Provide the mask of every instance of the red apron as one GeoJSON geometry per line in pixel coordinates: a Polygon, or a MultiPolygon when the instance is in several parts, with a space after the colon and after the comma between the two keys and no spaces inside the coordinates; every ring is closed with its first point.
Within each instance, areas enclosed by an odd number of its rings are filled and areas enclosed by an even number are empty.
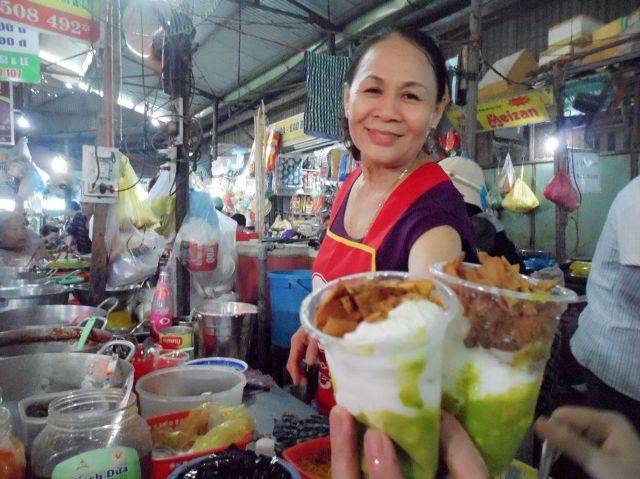
{"type": "MultiPolygon", "coordinates": [[[[352,187],[361,174],[360,167],[353,171],[345,181],[336,195],[332,208],[327,233],[313,266],[313,288],[317,289],[327,282],[352,274],[376,271],[376,255],[389,233],[407,210],[423,195],[436,186],[450,179],[437,163],[427,163],[417,169],[395,188],[381,209],[363,240],[358,242],[339,236],[332,231],[334,221],[343,204],[347,200],[352,187]]],[[[320,359],[319,381],[316,397],[319,412],[327,414],[335,404],[328,367],[321,350],[320,359]]]]}

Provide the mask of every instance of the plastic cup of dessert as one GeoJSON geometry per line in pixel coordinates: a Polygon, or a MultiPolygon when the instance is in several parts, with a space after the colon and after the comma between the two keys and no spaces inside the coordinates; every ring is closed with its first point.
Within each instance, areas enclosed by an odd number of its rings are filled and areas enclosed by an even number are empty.
{"type": "Polygon", "coordinates": [[[341,338],[325,334],[316,327],[316,310],[319,303],[338,282],[353,283],[376,279],[403,280],[413,279],[407,273],[393,272],[376,272],[348,276],[330,283],[306,297],[301,306],[301,323],[311,336],[317,339],[325,351],[335,393],[337,403],[348,410],[359,422],[367,426],[375,426],[390,436],[395,443],[402,464],[405,477],[416,478],[432,478],[437,470],[441,389],[441,371],[444,337],[447,323],[459,314],[459,303],[452,290],[439,281],[433,281],[436,293],[442,304],[442,308],[429,300],[406,300],[390,311],[386,320],[371,324],[381,325],[393,317],[394,324],[385,326],[378,331],[355,339],[348,334],[341,338]]]}
{"type": "MultiPolygon", "coordinates": [[[[568,289],[556,286],[547,293],[524,293],[478,284],[444,273],[444,262],[430,267],[431,274],[454,291],[460,300],[462,314],[450,322],[444,342],[443,377],[443,408],[455,415],[474,441],[483,456],[492,475],[497,475],[505,471],[513,460],[523,438],[532,422],[540,385],[558,321],[569,304],[576,301],[577,295],[568,289]]],[[[478,265],[464,263],[464,267],[477,268],[478,265]]],[[[525,277],[530,283],[536,281],[525,277]]]]}

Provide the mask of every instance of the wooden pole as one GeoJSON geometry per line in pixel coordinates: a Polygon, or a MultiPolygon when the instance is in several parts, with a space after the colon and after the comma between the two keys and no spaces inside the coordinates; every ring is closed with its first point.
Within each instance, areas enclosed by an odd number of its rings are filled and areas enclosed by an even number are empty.
{"type": "MultiPolygon", "coordinates": [[[[557,62],[553,68],[553,92],[556,110],[556,130],[555,135],[558,141],[558,146],[554,153],[554,175],[562,171],[566,172],[566,139],[564,129],[564,100],[563,96],[564,82],[564,68],[557,62]]],[[[566,240],[567,212],[561,205],[555,204],[556,242],[556,260],[560,263],[566,259],[566,240]]]]}
{"type": "Polygon", "coordinates": [[[465,123],[466,149],[470,158],[477,162],[476,154],[477,152],[477,122],[478,90],[478,79],[480,72],[480,50],[481,24],[481,14],[482,0],[471,0],[471,10],[469,20],[470,37],[467,74],[468,74],[467,92],[465,112],[465,123]]]}
{"type": "Polygon", "coordinates": [[[263,239],[265,231],[265,173],[265,164],[264,160],[265,150],[265,139],[266,119],[263,102],[262,101],[254,118],[255,129],[254,133],[255,149],[255,174],[256,182],[255,213],[255,228],[258,235],[259,239],[263,239]]]}
{"type": "MultiPolygon", "coordinates": [[[[101,25],[104,33],[103,37],[104,41],[102,53],[103,73],[103,98],[102,127],[98,131],[98,145],[109,147],[114,147],[114,134],[119,116],[115,114],[118,107],[117,101],[119,94],[120,74],[120,17],[116,0],[105,0],[103,15],[104,19],[101,25]]],[[[98,203],[94,209],[92,248],[92,255],[90,271],[90,304],[97,305],[104,299],[107,279],[107,253],[105,241],[106,223],[109,205],[98,203]]]]}

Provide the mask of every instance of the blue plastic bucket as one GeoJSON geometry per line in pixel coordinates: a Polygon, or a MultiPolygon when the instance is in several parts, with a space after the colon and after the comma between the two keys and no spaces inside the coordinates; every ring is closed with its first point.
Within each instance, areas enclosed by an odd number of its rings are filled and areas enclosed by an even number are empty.
{"type": "Polygon", "coordinates": [[[284,348],[289,348],[291,337],[300,326],[299,313],[301,302],[312,291],[312,275],[311,270],[280,270],[267,273],[269,281],[271,312],[271,338],[274,345],[284,348]]]}

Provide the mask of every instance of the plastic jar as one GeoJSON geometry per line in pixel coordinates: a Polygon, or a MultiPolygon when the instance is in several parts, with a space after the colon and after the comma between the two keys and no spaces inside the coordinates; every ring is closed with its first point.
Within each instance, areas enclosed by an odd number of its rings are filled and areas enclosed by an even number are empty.
{"type": "Polygon", "coordinates": [[[12,435],[11,415],[8,409],[0,406],[0,478],[7,479],[24,479],[25,475],[25,452],[22,443],[12,435]]]}
{"type": "Polygon", "coordinates": [[[76,391],[50,402],[46,428],[37,436],[32,446],[30,467],[34,478],[41,479],[74,479],[78,477],[98,477],[120,479],[146,479],[150,477],[151,450],[151,439],[149,427],[138,413],[134,394],[130,396],[128,403],[124,408],[120,406],[125,391],[118,389],[76,391]]]}

